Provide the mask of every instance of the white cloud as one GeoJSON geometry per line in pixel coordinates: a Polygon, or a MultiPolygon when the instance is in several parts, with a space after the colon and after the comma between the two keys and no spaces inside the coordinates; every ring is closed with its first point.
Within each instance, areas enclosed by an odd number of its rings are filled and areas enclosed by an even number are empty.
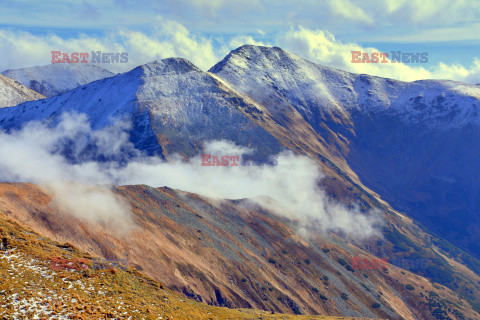
{"type": "MultiPolygon", "coordinates": [[[[55,35],[38,36],[25,32],[0,29],[0,70],[47,64],[51,63],[51,50],[59,50],[66,52],[89,52],[93,50],[105,52],[128,52],[128,64],[100,64],[98,65],[115,72],[125,72],[137,66],[154,60],[177,56],[188,59],[203,70],[207,70],[221,59],[221,55],[244,44],[262,45],[267,46],[276,45],[314,62],[356,73],[364,73],[407,81],[422,79],[448,79],[472,83],[480,83],[478,61],[474,60],[470,66],[443,63],[427,68],[421,64],[351,64],[351,51],[378,52],[377,48],[364,48],[355,43],[341,42],[327,31],[305,28],[301,26],[281,33],[271,42],[262,40],[263,32],[253,35],[238,35],[229,39],[228,43],[216,49],[212,40],[193,34],[186,28],[177,22],[159,17],[155,21],[149,34],[143,32],[124,29],[114,31],[101,37],[92,37],[81,35],[75,38],[64,39],[55,35]]],[[[447,33],[453,37],[455,32],[447,33]]],[[[443,34],[437,32],[437,37],[443,34]]]]}
{"type": "MultiPolygon", "coordinates": [[[[363,215],[358,208],[352,208],[328,198],[327,194],[318,185],[322,175],[317,164],[308,158],[294,155],[290,152],[278,154],[276,166],[202,166],[201,154],[186,161],[179,156],[174,156],[174,162],[166,162],[159,158],[142,156],[141,152],[134,152],[125,130],[129,128],[121,122],[97,132],[91,130],[85,116],[79,115],[64,115],[61,122],[54,127],[39,123],[30,123],[22,130],[10,133],[0,133],[0,154],[10,155],[0,158],[0,180],[5,181],[26,181],[44,185],[54,196],[55,203],[59,209],[84,219],[103,222],[125,222],[128,226],[130,217],[128,206],[109,190],[108,185],[145,184],[157,187],[166,186],[219,199],[225,198],[234,199],[248,198],[278,213],[300,221],[304,228],[314,222],[320,229],[346,232],[354,236],[365,237],[379,233],[375,226],[381,221],[376,214],[363,215]],[[109,161],[96,161],[100,154],[109,161]],[[132,155],[125,166],[125,154],[132,155]],[[116,140],[116,144],[104,142],[116,140]]],[[[205,145],[205,152],[217,156],[249,154],[255,151],[224,141],[213,141],[205,145]]]]}
{"type": "Polygon", "coordinates": [[[89,37],[81,34],[78,38],[64,39],[55,35],[40,36],[36,36],[26,32],[12,31],[4,29],[0,29],[0,50],[3,52],[0,56],[0,67],[4,69],[9,68],[16,68],[50,64],[52,59],[51,52],[58,50],[69,53],[78,52],[89,52],[99,50],[103,52],[125,52],[125,48],[119,43],[112,41],[110,37],[98,38],[89,37]]]}
{"type": "Polygon", "coordinates": [[[375,15],[385,21],[391,20],[391,24],[403,24],[426,25],[426,24],[440,26],[454,25],[460,22],[470,22],[478,20],[478,13],[480,9],[480,2],[467,0],[387,0],[380,3],[375,2],[375,15]]]}
{"type": "Polygon", "coordinates": [[[171,57],[179,57],[186,58],[199,67],[206,70],[218,61],[219,57],[215,53],[211,41],[205,38],[193,35],[183,26],[176,22],[158,17],[158,23],[152,35],[147,35],[141,32],[125,30],[119,32],[119,35],[133,57],[139,57],[135,60],[141,60],[145,63],[153,60],[171,57]]]}
{"type": "Polygon", "coordinates": [[[410,81],[424,79],[448,79],[471,83],[476,83],[480,82],[480,70],[478,60],[474,60],[474,64],[469,68],[456,64],[449,64],[441,63],[429,70],[419,64],[387,63],[351,63],[352,57],[351,51],[374,52],[379,52],[378,49],[370,47],[364,48],[355,43],[344,43],[335,39],[334,35],[326,31],[309,29],[302,26],[280,35],[276,40],[276,44],[284,49],[314,62],[328,66],[356,73],[363,73],[406,81],[410,81]]]}
{"type": "Polygon", "coordinates": [[[261,29],[258,29],[256,30],[259,35],[264,36],[266,35],[266,32],[261,29]]]}
{"type": "MultiPolygon", "coordinates": [[[[436,28],[442,27],[455,26],[462,24],[467,25],[478,21],[478,13],[480,10],[480,1],[460,0],[386,0],[381,2],[370,0],[332,0],[328,2],[330,13],[335,15],[337,22],[346,23],[359,23],[369,26],[376,25],[384,28],[390,26],[400,26],[409,27],[428,26],[436,28]]],[[[376,32],[372,28],[371,32],[376,32]]]]}
{"type": "Polygon", "coordinates": [[[220,9],[226,6],[229,2],[228,0],[182,0],[183,3],[184,1],[184,6],[193,6],[199,9],[204,13],[214,16],[220,9]]]}
{"type": "Polygon", "coordinates": [[[371,36],[370,41],[392,42],[390,43],[399,42],[407,43],[430,42],[441,42],[479,40],[480,38],[480,23],[473,23],[465,25],[448,27],[441,27],[427,28],[413,32],[409,32],[401,34],[396,34],[377,36],[371,36]]]}
{"type": "Polygon", "coordinates": [[[205,16],[209,18],[215,18],[221,15],[236,16],[241,13],[250,12],[250,13],[257,9],[257,10],[268,1],[254,0],[245,0],[240,3],[227,0],[168,0],[170,6],[180,12],[192,11],[193,9],[205,16]]]}
{"type": "Polygon", "coordinates": [[[36,36],[26,32],[12,31],[0,28],[0,68],[7,69],[39,65],[45,65],[51,63],[51,51],[59,50],[67,53],[96,51],[109,52],[128,52],[128,64],[100,64],[98,65],[115,72],[124,72],[136,66],[160,59],[176,56],[186,58],[201,68],[206,70],[219,60],[214,50],[211,40],[191,34],[185,27],[178,23],[164,18],[158,18],[152,27],[153,31],[150,35],[141,32],[122,29],[98,38],[81,35],[76,38],[64,39],[54,35],[36,36]]]}
{"type": "Polygon", "coordinates": [[[33,122],[28,124],[21,130],[10,133],[0,132],[0,148],[2,156],[0,160],[0,169],[2,181],[19,181],[36,183],[45,187],[53,196],[53,203],[57,209],[80,218],[84,218],[90,221],[105,223],[121,231],[125,231],[130,223],[130,208],[123,200],[111,192],[108,185],[110,179],[107,172],[100,169],[100,164],[93,162],[72,162],[62,155],[63,148],[67,145],[70,159],[82,159],[82,154],[86,149],[88,140],[98,148],[98,153],[107,156],[121,156],[124,148],[130,148],[124,132],[125,125],[119,122],[116,127],[92,133],[85,116],[64,116],[62,120],[57,126],[50,128],[44,124],[33,122]],[[103,143],[106,135],[110,135],[109,141],[117,141],[115,145],[103,143]],[[118,142],[124,146],[119,149],[118,142]]]}
{"type": "Polygon", "coordinates": [[[24,26],[49,29],[58,28],[65,30],[107,29],[114,30],[123,27],[148,33],[150,28],[150,22],[159,14],[169,19],[178,21],[189,28],[199,32],[207,32],[215,34],[230,33],[250,33],[258,29],[273,31],[285,31],[288,27],[288,23],[299,24],[313,28],[321,27],[335,32],[338,37],[340,29],[349,35],[359,24],[368,26],[375,25],[377,29],[370,28],[369,32],[374,36],[394,25],[397,29],[387,33],[393,34],[398,30],[398,34],[417,33],[421,31],[410,27],[422,27],[439,28],[465,26],[477,22],[480,5],[479,0],[355,0],[319,1],[309,0],[299,1],[287,0],[283,1],[273,0],[247,0],[240,2],[221,0],[150,0],[82,1],[62,1],[56,0],[34,1],[16,0],[5,3],[0,12],[1,24],[13,27],[24,26]]]}
{"type": "Polygon", "coordinates": [[[389,63],[385,64],[378,63],[376,64],[351,63],[352,57],[351,51],[374,52],[379,51],[374,48],[363,48],[357,44],[353,43],[343,43],[335,39],[333,35],[325,31],[315,30],[300,27],[284,34],[278,38],[278,44],[286,50],[294,53],[314,62],[356,73],[363,73],[409,81],[428,78],[430,77],[430,72],[421,67],[411,67],[400,63],[394,64],[389,63]]]}
{"type": "Polygon", "coordinates": [[[440,63],[433,69],[431,73],[433,78],[438,79],[451,79],[463,82],[474,84],[480,83],[480,60],[476,58],[469,69],[468,69],[461,65],[457,64],[448,64],[440,63]]]}
{"type": "Polygon", "coordinates": [[[331,13],[337,17],[344,18],[346,21],[363,24],[369,26],[373,26],[374,22],[373,18],[365,13],[365,11],[360,7],[354,4],[348,0],[329,0],[329,6],[331,13]]]}

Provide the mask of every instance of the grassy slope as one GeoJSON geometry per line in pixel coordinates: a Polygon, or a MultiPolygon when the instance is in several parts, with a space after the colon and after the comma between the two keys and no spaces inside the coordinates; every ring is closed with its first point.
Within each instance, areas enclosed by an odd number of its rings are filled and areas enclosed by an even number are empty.
{"type": "Polygon", "coordinates": [[[5,319],[161,319],[341,319],[337,317],[276,315],[254,310],[239,310],[214,307],[186,299],[179,294],[165,289],[163,285],[142,275],[136,270],[131,268],[124,270],[120,268],[93,268],[91,256],[84,254],[71,245],[56,243],[27,230],[15,222],[0,219],[0,237],[7,246],[7,250],[0,251],[0,316],[5,319]],[[51,260],[55,257],[62,257],[68,260],[77,259],[85,259],[86,268],[71,269],[65,268],[53,269],[51,260]]]}

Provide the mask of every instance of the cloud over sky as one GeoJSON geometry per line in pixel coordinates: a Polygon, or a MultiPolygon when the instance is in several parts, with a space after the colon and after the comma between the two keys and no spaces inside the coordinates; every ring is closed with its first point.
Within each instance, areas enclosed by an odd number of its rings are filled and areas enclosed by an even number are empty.
{"type": "Polygon", "coordinates": [[[189,59],[198,66],[205,69],[210,67],[216,62],[218,57],[214,52],[212,42],[208,39],[191,34],[185,27],[176,22],[158,17],[152,25],[152,29],[149,35],[142,32],[125,29],[120,29],[98,37],[94,37],[83,34],[77,37],[65,39],[53,34],[42,36],[36,36],[28,32],[0,29],[0,49],[3,53],[0,57],[0,68],[6,69],[49,64],[51,60],[51,51],[57,50],[70,53],[75,52],[89,52],[93,51],[112,52],[128,52],[129,64],[109,64],[105,66],[115,72],[124,72],[137,66],[154,60],[172,57],[184,57],[189,59]]]}
{"type": "Polygon", "coordinates": [[[17,68],[28,66],[43,65],[50,63],[52,50],[59,50],[65,52],[87,52],[99,50],[103,52],[128,52],[129,60],[127,64],[98,64],[114,72],[125,72],[137,66],[154,60],[175,57],[186,58],[205,71],[219,61],[231,50],[245,44],[278,46],[299,56],[317,63],[356,73],[363,73],[406,81],[425,79],[447,79],[476,84],[480,82],[480,61],[474,57],[469,65],[439,62],[428,67],[421,64],[383,63],[351,63],[351,51],[374,52],[382,51],[374,47],[364,47],[354,42],[342,42],[328,31],[297,26],[276,35],[273,39],[264,41],[265,34],[261,29],[250,35],[236,35],[217,47],[213,39],[193,34],[185,27],[177,22],[160,17],[157,17],[149,34],[124,28],[98,37],[83,35],[73,38],[65,39],[55,35],[36,36],[28,32],[0,29],[0,49],[3,53],[0,57],[0,69],[17,68]]]}
{"type": "Polygon", "coordinates": [[[67,2],[57,0],[35,1],[7,1],[2,6],[0,32],[0,70],[46,64],[51,61],[50,50],[60,50],[70,52],[92,51],[97,50],[108,52],[129,52],[129,63],[125,65],[102,65],[113,72],[123,72],[139,65],[153,60],[176,56],[187,58],[203,70],[207,70],[231,50],[243,44],[276,45],[314,62],[350,71],[394,78],[407,81],[427,78],[450,79],[475,83],[480,82],[478,56],[480,48],[480,0],[388,0],[384,1],[338,0],[319,1],[305,0],[248,0],[241,3],[223,0],[161,0],[122,0],[95,2],[88,0],[75,0],[67,2]],[[351,50],[374,52],[386,47],[396,51],[396,45],[414,44],[414,52],[428,52],[431,60],[428,64],[393,65],[369,64],[350,64],[351,50]],[[470,50],[464,50],[467,41],[470,50]],[[428,42],[435,44],[427,47],[428,42]]]}
{"type": "Polygon", "coordinates": [[[369,26],[373,26],[374,22],[373,18],[364,11],[361,7],[356,5],[348,0],[329,0],[329,6],[332,14],[336,16],[340,17],[352,22],[363,24],[369,26]]]}
{"type": "MultiPolygon", "coordinates": [[[[356,36],[374,36],[386,28],[392,37],[409,33],[418,33],[423,28],[441,28],[467,26],[479,21],[480,0],[387,0],[383,1],[363,0],[314,1],[310,0],[247,0],[240,2],[221,0],[123,0],[104,1],[76,0],[67,1],[53,0],[36,1],[32,0],[4,0],[1,5],[0,20],[3,26],[45,28],[51,31],[57,28],[64,30],[113,30],[122,27],[139,31],[147,32],[152,22],[160,15],[168,19],[177,21],[189,29],[199,33],[220,34],[231,34],[250,33],[258,29],[272,31],[276,30],[285,31],[291,25],[302,25],[308,28],[328,30],[339,37],[349,34],[356,36]]],[[[480,35],[473,33],[469,36],[476,40],[480,35]]]]}
{"type": "Polygon", "coordinates": [[[411,81],[423,79],[446,79],[455,80],[463,82],[476,83],[480,83],[480,67],[479,60],[475,58],[470,66],[466,67],[459,64],[452,64],[440,63],[428,69],[421,64],[385,63],[351,63],[352,58],[351,51],[374,52],[385,52],[376,48],[370,47],[363,47],[355,43],[344,43],[335,39],[334,35],[328,32],[319,30],[314,30],[301,27],[291,30],[281,35],[276,41],[277,45],[289,51],[314,62],[356,73],[363,73],[406,81],[411,81]]]}

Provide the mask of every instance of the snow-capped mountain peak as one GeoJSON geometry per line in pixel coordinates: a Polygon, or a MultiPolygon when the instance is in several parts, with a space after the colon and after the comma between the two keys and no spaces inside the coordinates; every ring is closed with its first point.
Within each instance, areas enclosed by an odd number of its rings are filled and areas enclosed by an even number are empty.
{"type": "Polygon", "coordinates": [[[193,71],[200,72],[202,71],[194,65],[189,61],[185,59],[181,58],[169,58],[161,60],[157,60],[143,65],[139,67],[142,71],[144,76],[148,77],[153,76],[157,76],[161,75],[164,76],[170,74],[182,74],[193,71]]]}
{"type": "Polygon", "coordinates": [[[60,115],[66,112],[82,113],[88,115],[91,126],[95,130],[111,125],[117,119],[125,119],[132,122],[132,138],[137,148],[154,152],[170,153],[177,152],[192,155],[196,153],[204,141],[216,139],[234,140],[244,145],[263,146],[262,152],[273,153],[281,149],[280,143],[267,131],[254,123],[242,112],[241,108],[251,107],[237,94],[226,87],[212,75],[202,71],[187,60],[179,58],[169,58],[148,63],[135,68],[131,71],[84,85],[62,94],[32,104],[24,103],[4,112],[0,112],[0,121],[5,129],[19,128],[26,122],[33,120],[58,119],[60,115]]]}
{"type": "Polygon", "coordinates": [[[327,112],[339,112],[349,117],[354,110],[365,113],[384,112],[400,115],[404,121],[412,123],[426,122],[428,126],[448,128],[464,126],[468,124],[480,125],[480,90],[478,86],[443,80],[432,80],[405,82],[368,75],[351,73],[313,63],[275,47],[262,47],[246,45],[233,51],[209,71],[229,83],[237,90],[263,105],[283,109],[293,107],[298,111],[314,126],[318,124],[318,115],[327,112]],[[425,106],[419,109],[419,104],[425,106]]]}

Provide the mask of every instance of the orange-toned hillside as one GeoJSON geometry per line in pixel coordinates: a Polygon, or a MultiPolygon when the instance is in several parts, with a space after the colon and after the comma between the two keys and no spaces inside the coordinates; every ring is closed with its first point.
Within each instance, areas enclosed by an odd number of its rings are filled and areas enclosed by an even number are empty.
{"type": "Polygon", "coordinates": [[[373,257],[335,234],[300,236],[295,223],[249,203],[229,200],[219,201],[167,188],[157,189],[145,186],[128,186],[114,188],[114,192],[129,202],[133,212],[130,231],[115,231],[111,226],[86,222],[56,210],[51,198],[42,188],[31,184],[0,184],[0,208],[3,218],[13,219],[46,237],[61,243],[68,242],[91,255],[111,259],[128,259],[129,266],[192,299],[212,305],[241,308],[254,308],[273,312],[396,319],[431,319],[432,312],[438,308],[453,319],[476,319],[480,317],[470,306],[455,293],[422,277],[389,265],[387,270],[351,270],[348,266],[352,256],[373,257]]]}

